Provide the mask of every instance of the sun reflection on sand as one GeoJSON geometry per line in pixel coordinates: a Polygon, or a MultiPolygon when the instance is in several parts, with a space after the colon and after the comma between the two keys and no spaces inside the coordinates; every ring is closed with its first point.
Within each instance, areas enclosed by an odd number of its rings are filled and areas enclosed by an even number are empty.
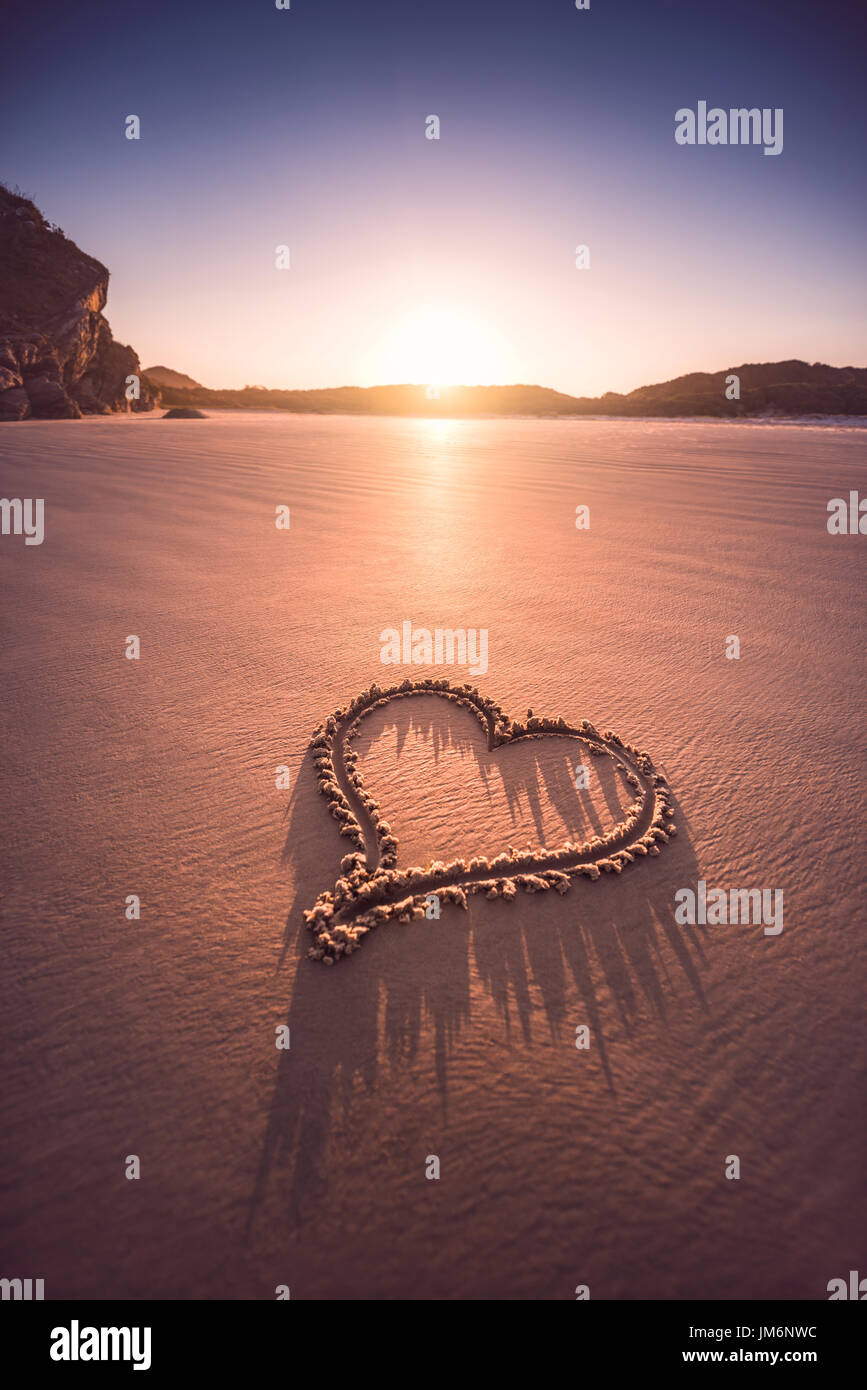
{"type": "MultiPolygon", "coordinates": [[[[454,442],[457,431],[456,427],[458,422],[452,418],[431,418],[418,420],[422,442],[434,446],[440,446],[454,442]]],[[[443,461],[451,461],[451,456],[445,453],[441,456],[443,461]]]]}

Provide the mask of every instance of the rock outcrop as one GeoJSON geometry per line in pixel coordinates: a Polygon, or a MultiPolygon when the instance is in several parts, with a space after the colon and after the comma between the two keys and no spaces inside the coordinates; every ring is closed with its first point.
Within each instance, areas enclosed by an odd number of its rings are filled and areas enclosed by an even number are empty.
{"type": "Polygon", "coordinates": [[[48,224],[32,202],[0,186],[0,421],[34,418],[78,418],[85,414],[149,410],[158,402],[158,394],[142,377],[138,358],[133,350],[114,341],[104,314],[110,273],[100,262],[82,252],[60,229],[48,224]],[[127,400],[127,380],[131,375],[140,378],[140,397],[127,400]]]}

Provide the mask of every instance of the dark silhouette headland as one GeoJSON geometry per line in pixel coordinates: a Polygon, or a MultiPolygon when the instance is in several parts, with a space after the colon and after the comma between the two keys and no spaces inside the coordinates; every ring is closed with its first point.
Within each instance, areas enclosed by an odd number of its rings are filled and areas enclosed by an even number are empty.
{"type": "Polygon", "coordinates": [[[733,419],[773,416],[788,417],[821,415],[850,416],[867,415],[867,368],[838,367],[794,361],[765,364],[746,364],[711,373],[692,373],[660,384],[641,387],[625,395],[609,391],[600,397],[575,397],[536,385],[458,386],[440,388],[439,396],[431,399],[425,384],[409,384],[305,390],[275,390],[253,385],[239,390],[216,390],[160,385],[158,377],[145,374],[151,388],[160,390],[163,405],[192,405],[213,410],[230,409],[279,410],[300,413],[431,417],[530,416],[557,418],[582,416],[679,418],[700,416],[733,419]],[[733,374],[739,378],[739,400],[726,398],[726,382],[733,374]]]}

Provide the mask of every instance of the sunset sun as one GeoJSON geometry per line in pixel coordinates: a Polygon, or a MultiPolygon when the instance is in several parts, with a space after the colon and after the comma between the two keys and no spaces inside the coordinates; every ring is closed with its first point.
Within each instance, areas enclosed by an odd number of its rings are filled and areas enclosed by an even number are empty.
{"type": "Polygon", "coordinates": [[[471,314],[453,307],[420,306],[399,321],[383,339],[375,366],[375,378],[384,382],[410,382],[439,387],[460,384],[488,384],[507,380],[512,356],[509,344],[497,335],[489,324],[471,314]]]}

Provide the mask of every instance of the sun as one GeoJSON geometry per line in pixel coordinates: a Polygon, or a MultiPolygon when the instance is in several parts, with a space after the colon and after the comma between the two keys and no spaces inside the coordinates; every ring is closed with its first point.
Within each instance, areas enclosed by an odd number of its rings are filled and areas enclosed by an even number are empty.
{"type": "Polygon", "coordinates": [[[407,314],[386,337],[382,345],[375,377],[384,384],[415,383],[439,387],[502,383],[507,381],[510,357],[509,345],[481,320],[462,310],[450,307],[422,306],[407,314]]]}

